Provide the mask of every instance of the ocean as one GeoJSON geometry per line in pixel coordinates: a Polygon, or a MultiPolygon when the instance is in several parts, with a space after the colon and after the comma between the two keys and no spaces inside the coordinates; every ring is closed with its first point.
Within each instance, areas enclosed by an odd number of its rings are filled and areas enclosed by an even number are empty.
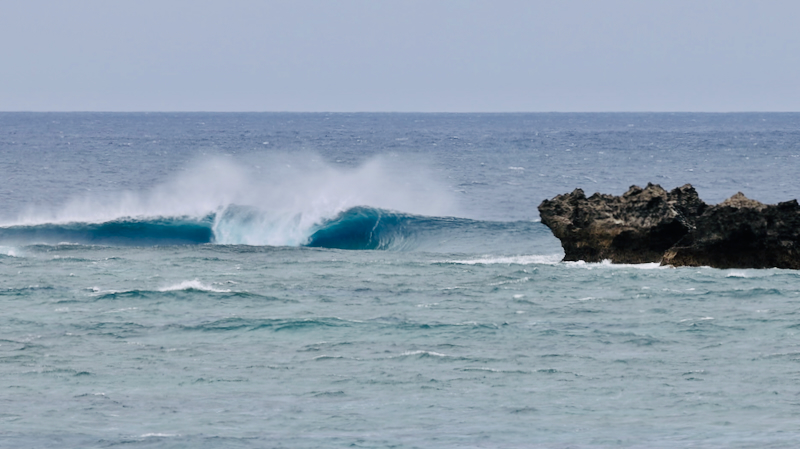
{"type": "Polygon", "coordinates": [[[592,114],[0,113],[0,448],[316,448],[320,447],[469,448],[771,448],[796,447],[800,434],[800,272],[789,270],[734,270],[563,262],[560,243],[539,220],[538,203],[573,189],[621,195],[631,185],[652,182],[669,189],[691,182],[705,202],[715,204],[739,191],[765,203],[800,198],[800,114],[760,113],[722,114],[613,113],[592,114]]]}

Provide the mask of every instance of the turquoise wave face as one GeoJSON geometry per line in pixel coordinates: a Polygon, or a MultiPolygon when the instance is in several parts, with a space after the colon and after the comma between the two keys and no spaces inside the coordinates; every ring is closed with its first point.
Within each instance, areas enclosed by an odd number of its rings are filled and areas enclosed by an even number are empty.
{"type": "Polygon", "coordinates": [[[327,220],[316,228],[305,246],[357,250],[383,250],[388,249],[404,240],[413,236],[415,232],[419,232],[425,223],[434,219],[426,217],[420,217],[368,207],[355,207],[343,212],[333,219],[327,220]]]}
{"type": "Polygon", "coordinates": [[[51,223],[0,227],[0,245],[70,244],[113,246],[136,246],[140,247],[178,245],[222,244],[241,244],[253,246],[299,246],[351,250],[387,250],[398,251],[417,250],[437,252],[469,252],[515,254],[552,254],[561,252],[558,242],[546,227],[537,222],[524,221],[506,222],[481,221],[461,218],[422,216],[364,206],[350,208],[335,216],[310,225],[304,225],[301,216],[295,216],[278,220],[263,211],[251,207],[231,205],[224,209],[201,218],[186,217],[122,218],[101,223],[51,223]]]}
{"type": "MultiPolygon", "coordinates": [[[[0,242],[8,244],[54,244],[65,243],[119,246],[188,245],[214,243],[232,243],[227,241],[233,236],[234,243],[258,241],[262,233],[269,232],[271,224],[261,211],[253,208],[238,206],[230,206],[218,214],[213,213],[199,219],[184,217],[126,218],[100,223],[85,223],[77,222],[11,226],[0,228],[0,242]]],[[[435,218],[415,216],[367,207],[354,207],[304,232],[311,237],[301,237],[299,243],[285,238],[285,246],[303,246],[358,250],[389,249],[398,242],[422,231],[426,224],[437,222],[435,218]]],[[[304,230],[292,229],[290,234],[303,235],[304,230]]],[[[295,222],[293,227],[300,226],[295,222]]]]}
{"type": "Polygon", "coordinates": [[[548,228],[538,222],[524,221],[503,222],[474,220],[454,217],[435,217],[415,215],[369,207],[355,207],[345,211],[315,227],[305,246],[354,250],[421,250],[437,252],[469,252],[515,254],[523,253],[556,254],[562,252],[559,244],[548,228]]]}
{"type": "Polygon", "coordinates": [[[32,225],[0,227],[0,242],[7,244],[49,244],[70,243],[94,245],[129,246],[180,245],[211,243],[214,237],[212,229],[213,215],[202,219],[182,218],[170,218],[138,219],[126,218],[100,223],[51,223],[32,225]]]}
{"type": "Polygon", "coordinates": [[[395,240],[402,238],[401,226],[408,222],[415,221],[415,217],[368,207],[357,207],[350,209],[307,230],[297,229],[300,225],[298,220],[290,220],[288,229],[262,211],[249,207],[232,205],[217,213],[212,213],[202,218],[178,217],[134,218],[128,217],[100,223],[73,222],[63,223],[48,223],[0,227],[0,244],[46,244],[53,245],[62,243],[117,246],[192,245],[213,243],[256,244],[278,241],[280,246],[304,246],[359,250],[366,249],[388,249],[395,240]],[[269,239],[269,233],[285,235],[269,239]]]}

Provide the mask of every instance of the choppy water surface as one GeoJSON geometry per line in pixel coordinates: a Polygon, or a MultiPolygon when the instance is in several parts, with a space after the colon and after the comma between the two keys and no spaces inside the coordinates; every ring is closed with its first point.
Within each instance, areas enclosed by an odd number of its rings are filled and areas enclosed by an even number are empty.
{"type": "Polygon", "coordinates": [[[711,203],[743,189],[750,197],[772,202],[797,197],[797,114],[692,115],[428,115],[0,114],[4,210],[0,243],[0,447],[774,447],[792,447],[799,438],[800,406],[800,273],[789,270],[729,270],[558,262],[563,254],[557,240],[536,219],[535,206],[546,197],[578,187],[618,194],[644,174],[668,188],[691,181],[711,203]],[[568,138],[527,139],[546,130],[568,138]]]}

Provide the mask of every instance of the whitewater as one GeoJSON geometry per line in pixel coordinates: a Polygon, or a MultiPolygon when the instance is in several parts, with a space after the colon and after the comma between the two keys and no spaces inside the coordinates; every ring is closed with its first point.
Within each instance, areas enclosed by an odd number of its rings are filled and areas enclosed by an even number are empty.
{"type": "Polygon", "coordinates": [[[729,270],[563,262],[560,244],[540,221],[536,207],[542,200],[575,188],[621,195],[631,184],[659,183],[667,189],[691,182],[710,204],[740,192],[769,204],[800,197],[800,114],[232,114],[0,113],[0,447],[561,447],[793,447],[800,435],[797,425],[800,361],[800,273],[790,270],[729,270]]]}

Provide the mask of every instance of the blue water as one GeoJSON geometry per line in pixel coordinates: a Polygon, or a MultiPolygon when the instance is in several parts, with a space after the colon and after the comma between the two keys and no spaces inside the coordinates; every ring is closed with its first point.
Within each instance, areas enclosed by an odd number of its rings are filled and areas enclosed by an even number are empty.
{"type": "Polygon", "coordinates": [[[764,202],[800,198],[800,114],[208,114],[0,113],[0,447],[553,447],[794,447],[800,436],[800,273],[789,270],[727,270],[560,262],[561,245],[537,219],[540,200],[575,189],[620,194],[632,184],[659,183],[667,189],[691,182],[704,200],[714,204],[739,191],[764,202]]]}

